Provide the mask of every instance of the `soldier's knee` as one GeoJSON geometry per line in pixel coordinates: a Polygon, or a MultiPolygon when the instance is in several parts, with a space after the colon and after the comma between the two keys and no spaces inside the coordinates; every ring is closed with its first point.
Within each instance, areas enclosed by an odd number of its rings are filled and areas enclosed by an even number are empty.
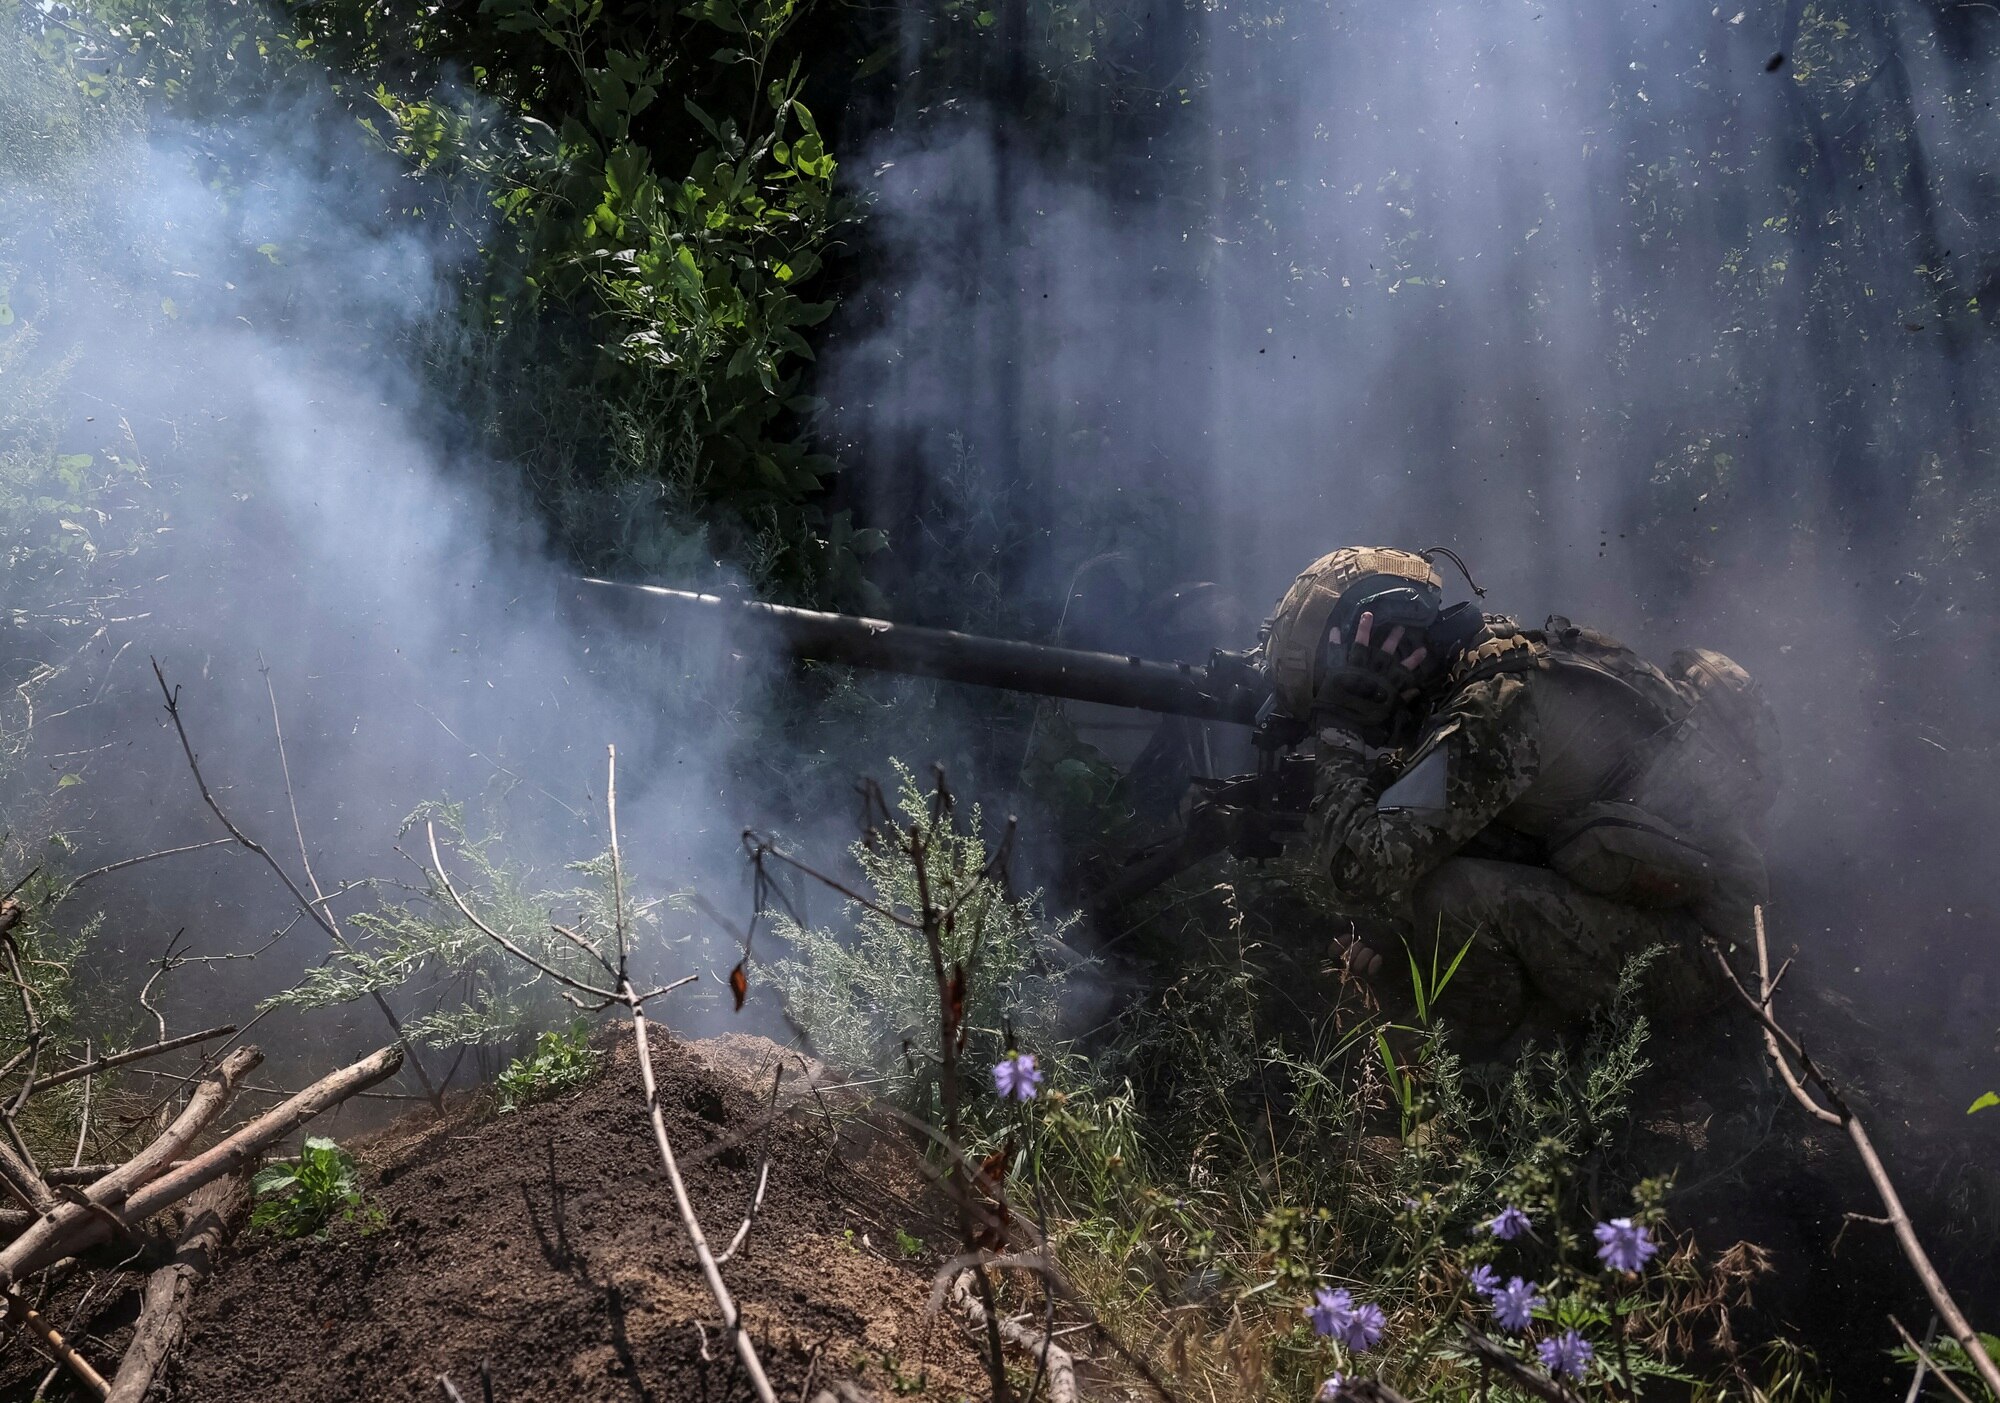
{"type": "Polygon", "coordinates": [[[1479,928],[1492,929],[1509,902],[1510,885],[1493,870],[1504,865],[1467,858],[1453,858],[1439,865],[1418,883],[1411,897],[1419,931],[1456,930],[1463,935],[1479,928]]]}

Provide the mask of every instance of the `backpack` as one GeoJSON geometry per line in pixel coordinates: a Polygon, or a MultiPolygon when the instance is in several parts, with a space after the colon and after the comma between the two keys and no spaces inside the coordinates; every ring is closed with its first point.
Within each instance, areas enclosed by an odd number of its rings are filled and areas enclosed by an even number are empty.
{"type": "Polygon", "coordinates": [[[1658,728],[1652,741],[1614,768],[1597,799],[1547,836],[1548,865],[1582,889],[1630,905],[1664,910],[1698,903],[1714,889],[1718,865],[1695,839],[1661,814],[1721,813],[1750,821],[1762,816],[1775,797],[1779,775],[1775,715],[1749,673],[1725,655],[1706,649],[1679,649],[1665,673],[1613,638],[1554,615],[1541,630],[1523,630],[1504,619],[1489,620],[1488,640],[1469,652],[1456,681],[1531,669],[1583,671],[1615,683],[1658,728]]]}

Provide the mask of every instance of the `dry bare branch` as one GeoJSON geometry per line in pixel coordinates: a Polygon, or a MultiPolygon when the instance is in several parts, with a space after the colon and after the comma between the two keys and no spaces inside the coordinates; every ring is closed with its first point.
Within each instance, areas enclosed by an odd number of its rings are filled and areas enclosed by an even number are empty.
{"type": "Polygon", "coordinates": [[[71,1081],[217,1038],[234,1035],[237,1031],[236,1025],[224,1025],[107,1055],[49,1075],[33,1082],[29,1088],[29,1096],[35,1095],[71,1081]]]}
{"type": "MultiPolygon", "coordinates": [[[[289,892],[300,909],[342,949],[353,954],[354,948],[329,911],[322,910],[323,896],[317,904],[264,846],[248,835],[228,816],[206,783],[178,707],[178,692],[166,682],[163,671],[156,659],[151,664],[188,765],[204,803],[233,840],[259,857],[289,892]]],[[[408,1063],[436,1110],[442,1112],[442,1100],[402,1028],[401,1022],[380,990],[370,990],[371,997],[406,1053],[408,1063]]]]}
{"type": "Polygon", "coordinates": [[[18,1281],[31,1272],[97,1244],[117,1232],[127,1232],[216,1179],[242,1169],[274,1143],[346,1098],[395,1074],[402,1064],[402,1048],[391,1045],[313,1084],[297,1096],[264,1114],[211,1147],[133,1191],[115,1208],[102,1196],[109,1177],[86,1190],[86,1204],[63,1205],[64,1230],[48,1232],[46,1219],[0,1252],[0,1281],[18,1281]]]}
{"type": "Polygon", "coordinates": [[[1763,910],[1761,906],[1753,908],[1753,925],[1760,980],[1759,997],[1746,991],[1721,947],[1711,939],[1707,943],[1728,982],[1763,1028],[1768,1053],[1795,1099],[1821,1122],[1843,1128],[1882,1201],[1886,1216],[1903,1252],[1924,1287],[1935,1310],[1987,1388],[2000,1398],[2000,1365],[1990,1355],[1937,1272],[1919,1238],[1891,1178],[1864,1124],[1843,1098],[1829,1077],[1813,1062],[1797,1039],[1777,1023],[1771,1009],[1772,982],[1763,910]],[[1823,1107],[1801,1083],[1810,1082],[1826,1103],[1823,1107]],[[1799,1069],[1795,1074],[1789,1062],[1796,1061],[1799,1069]]]}
{"type": "MultiPolygon", "coordinates": [[[[1035,1330],[1013,1317],[1002,1317],[991,1323],[1004,1340],[1040,1359],[1047,1378],[1049,1403],[1077,1403],[1078,1395],[1072,1356],[1054,1343],[1050,1333],[1035,1330]]],[[[971,1272],[967,1268],[958,1274],[951,1288],[951,1301],[980,1330],[989,1325],[986,1308],[967,1285],[971,1272]]]]}
{"type": "Polygon", "coordinates": [[[686,1189],[666,1130],[651,1062],[644,1010],[627,981],[620,990],[629,1011],[648,1112],[656,1143],[685,1230],[709,1288],[723,1316],[723,1323],[733,1340],[740,1359],[761,1403],[776,1403],[775,1395],[747,1332],[742,1326],[740,1313],[720,1273],[719,1266],[710,1249],[686,1189]]]}
{"type": "Polygon", "coordinates": [[[477,930],[498,944],[519,960],[562,985],[607,1003],[619,1001],[619,993],[596,988],[572,977],[533,956],[517,944],[481,920],[458,892],[444,869],[435,836],[434,824],[426,822],[426,831],[435,876],[462,916],[477,930]]]}
{"type": "Polygon", "coordinates": [[[1889,1315],[1890,1322],[1904,1342],[1916,1356],[1920,1366],[1919,1383],[1913,1386],[1913,1393],[1921,1387],[1922,1370],[1927,1370],[1961,1403],[1973,1403],[1972,1399],[1941,1369],[1925,1347],[1914,1338],[1894,1315],[1889,1315]]]}
{"type": "Polygon", "coordinates": [[[70,880],[61,891],[65,898],[90,881],[117,871],[169,857],[221,846],[233,845],[236,841],[231,836],[168,849],[161,850],[119,860],[85,872],[70,880]]]}

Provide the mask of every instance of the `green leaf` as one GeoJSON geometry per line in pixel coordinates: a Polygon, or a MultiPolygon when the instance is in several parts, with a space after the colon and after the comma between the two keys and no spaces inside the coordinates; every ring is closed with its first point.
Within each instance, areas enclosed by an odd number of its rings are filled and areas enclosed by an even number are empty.
{"type": "Polygon", "coordinates": [[[293,1167],[288,1165],[277,1165],[260,1170],[252,1179],[253,1193],[259,1196],[281,1191],[297,1183],[297,1174],[293,1167]]]}
{"type": "Polygon", "coordinates": [[[1976,1099],[1969,1108],[1967,1114],[1972,1114],[1982,1110],[2000,1107],[2000,1092],[1993,1092],[1989,1091],[1976,1099]]]}

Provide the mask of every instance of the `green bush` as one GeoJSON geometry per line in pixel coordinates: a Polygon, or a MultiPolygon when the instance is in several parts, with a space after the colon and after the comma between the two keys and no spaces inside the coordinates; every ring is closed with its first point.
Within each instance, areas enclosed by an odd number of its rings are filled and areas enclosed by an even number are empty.
{"type": "MultiPolygon", "coordinates": [[[[424,979],[457,992],[403,1022],[407,1037],[435,1047],[517,1045],[570,1012],[555,981],[512,956],[465,918],[440,885],[415,900],[388,902],[350,918],[354,940],[266,1002],[266,1006],[323,1007],[348,1003],[424,979]]],[[[432,802],[408,817],[402,831],[422,837],[433,826],[456,888],[484,923],[553,968],[591,984],[604,979],[600,966],[550,927],[553,912],[599,948],[610,950],[613,925],[609,852],[565,868],[583,880],[569,886],[549,885],[540,870],[508,857],[497,834],[469,838],[463,806],[432,802]]],[[[624,908],[628,928],[650,931],[658,903],[634,900],[628,892],[624,908]]]]}
{"type": "Polygon", "coordinates": [[[309,1137],[297,1162],[268,1166],[255,1176],[251,1185],[256,1199],[251,1218],[251,1227],[267,1229],[286,1239],[324,1233],[334,1221],[366,1217],[356,1162],[330,1138],[309,1137]]]}
{"type": "Polygon", "coordinates": [[[512,1060],[495,1082],[500,1098],[499,1109],[504,1113],[561,1096],[589,1082],[602,1055],[589,1046],[587,1024],[579,1019],[568,1031],[543,1031],[529,1055],[512,1060]]]}
{"type": "MultiPolygon", "coordinates": [[[[816,1053],[838,1067],[878,1073],[892,1098],[914,1113],[935,1121],[940,1103],[936,1075],[939,993],[925,937],[882,912],[913,919],[923,906],[915,864],[898,844],[860,841],[851,850],[876,910],[851,902],[847,929],[808,928],[781,914],[775,927],[793,946],[793,955],[776,963],[771,976],[793,1020],[808,1033],[816,1053]]],[[[1011,1024],[1014,1043],[1025,1050],[1053,1050],[1062,1031],[1075,958],[1059,942],[1076,918],[1051,919],[1038,892],[1013,897],[990,870],[991,852],[981,834],[982,812],[975,806],[963,820],[949,810],[938,811],[905,765],[897,764],[896,810],[902,822],[921,826],[929,838],[927,865],[932,901],[943,907],[958,901],[960,914],[943,936],[945,963],[965,965],[967,1047],[960,1061],[971,1067],[991,1066],[1006,1050],[1003,1026],[1011,1024]]]]}

